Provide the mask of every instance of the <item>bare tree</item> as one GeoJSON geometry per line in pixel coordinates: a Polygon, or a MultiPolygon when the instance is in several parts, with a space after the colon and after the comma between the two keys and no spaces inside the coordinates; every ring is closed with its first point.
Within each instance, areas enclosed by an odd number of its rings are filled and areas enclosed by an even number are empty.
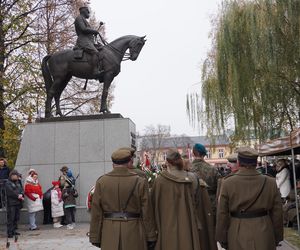
{"type": "Polygon", "coordinates": [[[141,146],[141,150],[150,152],[152,156],[152,160],[156,163],[157,163],[160,156],[160,148],[162,148],[165,142],[165,139],[170,136],[170,126],[169,126],[158,124],[157,126],[151,125],[147,126],[144,130],[145,132],[143,137],[142,138],[141,146]]]}

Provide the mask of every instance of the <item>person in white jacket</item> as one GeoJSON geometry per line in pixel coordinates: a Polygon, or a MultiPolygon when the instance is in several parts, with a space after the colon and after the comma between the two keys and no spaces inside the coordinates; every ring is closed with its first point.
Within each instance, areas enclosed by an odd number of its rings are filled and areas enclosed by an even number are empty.
{"type": "Polygon", "coordinates": [[[290,173],[288,167],[288,165],[285,159],[279,159],[276,163],[276,173],[277,171],[276,178],[276,182],[279,189],[280,190],[281,198],[285,201],[287,196],[289,195],[291,188],[290,177],[290,173]]]}
{"type": "Polygon", "coordinates": [[[25,181],[24,190],[25,190],[26,202],[28,210],[29,216],[29,222],[30,226],[29,229],[32,230],[37,230],[39,229],[36,224],[36,213],[39,211],[43,210],[43,206],[42,202],[43,194],[41,185],[39,184],[37,172],[33,169],[29,169],[28,175],[25,181]]]}
{"type": "Polygon", "coordinates": [[[60,188],[59,189],[60,182],[58,181],[53,181],[52,184],[54,187],[51,191],[51,211],[53,219],[53,227],[55,228],[59,228],[63,226],[60,222],[61,222],[61,218],[64,214],[63,203],[62,196],[62,192],[60,188]]]}

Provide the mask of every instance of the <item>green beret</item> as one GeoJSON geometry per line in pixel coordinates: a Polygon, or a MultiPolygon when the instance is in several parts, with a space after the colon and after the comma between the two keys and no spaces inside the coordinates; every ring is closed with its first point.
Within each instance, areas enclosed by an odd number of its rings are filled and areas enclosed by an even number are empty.
{"type": "Polygon", "coordinates": [[[132,158],[132,154],[130,150],[126,149],[119,149],[112,153],[111,158],[113,163],[120,165],[128,163],[131,159],[132,158]]]}
{"type": "Polygon", "coordinates": [[[193,150],[198,152],[202,155],[207,155],[207,151],[204,145],[200,144],[201,143],[196,143],[193,148],[193,150]]]}
{"type": "Polygon", "coordinates": [[[181,156],[177,149],[172,149],[168,150],[167,154],[166,159],[171,161],[175,161],[182,158],[181,157],[181,156]]]}
{"type": "Polygon", "coordinates": [[[258,153],[255,149],[248,147],[240,147],[237,151],[238,155],[238,159],[241,164],[248,165],[256,165],[257,163],[258,153]]]}
{"type": "Polygon", "coordinates": [[[232,163],[236,163],[237,161],[237,153],[232,153],[234,154],[229,155],[227,158],[228,161],[232,163]]]}

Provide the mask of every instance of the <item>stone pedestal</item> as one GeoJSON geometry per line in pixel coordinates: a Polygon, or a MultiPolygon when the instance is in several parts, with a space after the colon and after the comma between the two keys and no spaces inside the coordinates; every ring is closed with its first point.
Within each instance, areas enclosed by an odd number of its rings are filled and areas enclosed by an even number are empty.
{"type": "Polygon", "coordinates": [[[51,182],[58,179],[60,175],[60,168],[64,165],[68,166],[72,170],[74,177],[79,176],[76,182],[76,187],[79,193],[77,200],[77,204],[81,207],[85,206],[86,198],[88,192],[100,176],[112,170],[111,154],[116,149],[120,147],[135,146],[135,125],[129,118],[123,118],[118,114],[109,114],[107,115],[99,115],[42,119],[38,122],[26,125],[23,136],[16,164],[16,169],[23,174],[24,180],[30,167],[36,169],[39,175],[39,180],[42,186],[44,192],[51,187],[51,182]]]}

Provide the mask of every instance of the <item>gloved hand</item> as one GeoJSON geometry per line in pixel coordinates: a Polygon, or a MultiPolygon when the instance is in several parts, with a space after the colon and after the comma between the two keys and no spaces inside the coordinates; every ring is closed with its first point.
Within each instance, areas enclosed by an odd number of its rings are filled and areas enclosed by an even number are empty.
{"type": "Polygon", "coordinates": [[[228,247],[228,243],[226,242],[220,242],[220,243],[222,247],[222,248],[227,249],[228,247]]]}
{"type": "Polygon", "coordinates": [[[100,248],[101,246],[101,244],[99,243],[92,243],[93,246],[100,248]]]}
{"type": "Polygon", "coordinates": [[[150,250],[154,250],[155,249],[156,241],[147,241],[147,249],[150,250]]]}

